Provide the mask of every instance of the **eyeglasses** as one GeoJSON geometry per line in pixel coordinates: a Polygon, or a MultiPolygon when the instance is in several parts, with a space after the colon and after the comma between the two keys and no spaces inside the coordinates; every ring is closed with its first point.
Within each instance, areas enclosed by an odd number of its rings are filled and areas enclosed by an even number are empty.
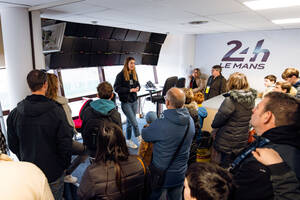
{"type": "Polygon", "coordinates": [[[46,73],[47,73],[47,70],[43,69],[40,69],[41,72],[46,73]]]}

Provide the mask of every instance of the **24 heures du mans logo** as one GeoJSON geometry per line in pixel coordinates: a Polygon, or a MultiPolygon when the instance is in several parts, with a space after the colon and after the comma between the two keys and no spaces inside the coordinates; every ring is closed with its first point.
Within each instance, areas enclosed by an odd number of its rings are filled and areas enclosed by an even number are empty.
{"type": "Polygon", "coordinates": [[[233,40],[229,42],[228,41],[227,45],[235,45],[231,50],[226,53],[222,59],[222,63],[220,65],[224,68],[228,68],[249,69],[263,69],[265,68],[265,64],[267,61],[270,55],[270,51],[267,49],[262,49],[262,47],[264,40],[259,40],[256,45],[254,50],[250,58],[246,58],[248,54],[249,50],[249,47],[237,53],[242,56],[233,57],[232,55],[237,52],[242,46],[242,42],[238,40],[233,40]],[[256,61],[259,54],[263,54],[261,60],[257,61],[256,61]]]}

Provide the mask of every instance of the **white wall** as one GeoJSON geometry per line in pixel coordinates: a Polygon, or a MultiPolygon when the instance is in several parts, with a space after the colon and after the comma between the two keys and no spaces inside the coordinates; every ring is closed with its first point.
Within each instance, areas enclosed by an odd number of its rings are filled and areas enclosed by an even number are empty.
{"type": "Polygon", "coordinates": [[[300,29],[291,29],[289,30],[245,32],[232,33],[214,34],[197,35],[196,41],[195,60],[195,65],[200,68],[202,72],[210,74],[211,67],[216,64],[222,64],[223,67],[227,64],[227,68],[223,68],[223,73],[226,79],[232,72],[241,72],[247,75],[250,86],[261,91],[264,89],[263,82],[264,77],[269,74],[273,74],[276,75],[278,80],[281,80],[281,74],[286,67],[294,67],[299,69],[300,59],[300,29]],[[222,59],[226,53],[232,49],[236,45],[227,45],[228,42],[234,40],[239,40],[243,44],[231,57],[241,57],[245,60],[241,62],[223,61],[222,59]],[[249,59],[254,56],[253,52],[259,40],[264,40],[261,48],[269,50],[270,54],[266,62],[262,62],[263,53],[258,54],[255,62],[249,62],[249,59]],[[263,69],[255,68],[247,69],[245,64],[249,65],[252,64],[260,64],[263,69]],[[249,47],[247,54],[239,54],[244,50],[249,47]],[[233,67],[235,63],[243,67],[233,67]]]}
{"type": "Polygon", "coordinates": [[[161,49],[157,67],[158,80],[160,85],[163,85],[166,79],[172,76],[178,76],[178,78],[187,76],[190,72],[190,66],[194,66],[195,57],[195,53],[196,35],[183,35],[169,34],[166,39],[161,49]]]}

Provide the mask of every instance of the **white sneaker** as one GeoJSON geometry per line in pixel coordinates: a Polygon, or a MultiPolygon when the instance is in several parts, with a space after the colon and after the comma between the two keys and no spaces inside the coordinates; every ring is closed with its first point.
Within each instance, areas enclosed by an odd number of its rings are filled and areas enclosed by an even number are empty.
{"type": "Polygon", "coordinates": [[[138,146],[131,140],[126,140],[127,146],[131,148],[136,149],[138,146]]]}
{"type": "Polygon", "coordinates": [[[66,175],[64,178],[64,182],[69,183],[76,183],[78,179],[78,178],[71,175],[66,175]]]}

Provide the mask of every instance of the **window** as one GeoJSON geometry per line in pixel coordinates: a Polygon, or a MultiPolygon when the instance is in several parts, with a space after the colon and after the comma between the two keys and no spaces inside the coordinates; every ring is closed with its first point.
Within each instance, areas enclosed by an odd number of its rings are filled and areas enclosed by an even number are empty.
{"type": "Polygon", "coordinates": [[[93,67],[91,68],[87,68],[67,69],[61,70],[61,72],[63,84],[65,95],[66,98],[71,98],[83,96],[87,95],[96,94],[97,92],[96,88],[100,81],[99,80],[98,69],[97,67],[93,67]]]}
{"type": "Polygon", "coordinates": [[[117,75],[123,68],[123,66],[106,66],[108,67],[104,67],[104,70],[105,80],[111,84],[113,86],[117,75]]]}
{"type": "Polygon", "coordinates": [[[145,65],[137,65],[136,67],[136,71],[138,75],[139,80],[141,87],[145,85],[148,80],[149,82],[149,80],[154,83],[155,83],[154,76],[153,66],[145,65]]]}
{"type": "Polygon", "coordinates": [[[10,105],[9,97],[8,93],[7,70],[5,69],[0,69],[0,100],[2,107],[3,110],[8,110],[10,105]]]}

